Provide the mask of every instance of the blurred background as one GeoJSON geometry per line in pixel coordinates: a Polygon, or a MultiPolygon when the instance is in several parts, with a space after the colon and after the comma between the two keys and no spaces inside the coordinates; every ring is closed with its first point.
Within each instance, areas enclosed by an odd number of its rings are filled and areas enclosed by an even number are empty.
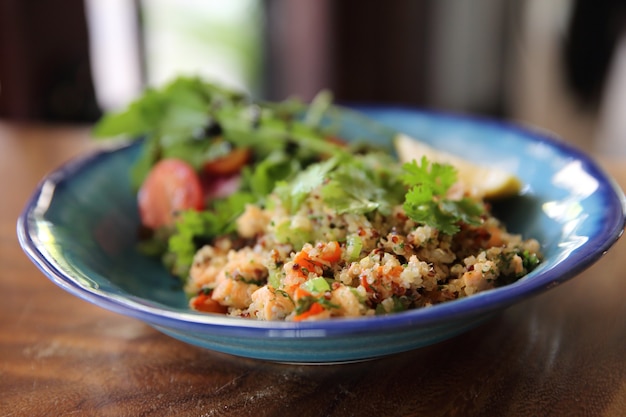
{"type": "Polygon", "coordinates": [[[320,89],[331,89],[337,102],[353,104],[379,104],[434,109],[510,120],[548,130],[583,150],[610,155],[626,154],[626,8],[624,0],[396,0],[389,2],[370,0],[95,0],[0,0],[0,120],[52,123],[93,123],[102,113],[123,108],[147,86],[158,86],[179,75],[201,75],[206,79],[244,90],[258,98],[278,100],[294,95],[308,102],[320,89]]]}

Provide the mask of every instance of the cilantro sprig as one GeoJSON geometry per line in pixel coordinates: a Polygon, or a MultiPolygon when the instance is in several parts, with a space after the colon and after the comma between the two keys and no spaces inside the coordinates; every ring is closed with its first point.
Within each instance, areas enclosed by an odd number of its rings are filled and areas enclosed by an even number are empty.
{"type": "Polygon", "coordinates": [[[403,172],[402,179],[409,190],[406,194],[403,206],[406,213],[412,220],[435,228],[446,234],[454,234],[460,230],[459,222],[475,225],[480,224],[482,215],[485,209],[482,203],[467,197],[456,200],[448,198],[447,193],[457,180],[457,171],[452,165],[430,162],[424,155],[419,164],[414,160],[403,165],[403,172]]]}

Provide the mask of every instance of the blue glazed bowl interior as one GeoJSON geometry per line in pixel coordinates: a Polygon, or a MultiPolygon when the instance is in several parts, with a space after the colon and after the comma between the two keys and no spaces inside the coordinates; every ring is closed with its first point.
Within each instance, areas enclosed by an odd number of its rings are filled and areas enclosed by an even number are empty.
{"type": "Polygon", "coordinates": [[[502,168],[516,174],[525,185],[521,196],[494,203],[494,211],[511,231],[539,239],[545,259],[535,271],[514,284],[470,297],[424,309],[387,316],[317,322],[262,322],[196,313],[188,309],[187,300],[178,282],[167,273],[157,260],[145,257],[136,248],[139,223],[134,191],[129,182],[129,170],[140,149],[140,141],[69,162],[42,181],[18,221],[18,235],[23,248],[38,267],[59,286],[80,297],[108,309],[140,319],[168,334],[190,343],[233,354],[266,359],[299,362],[325,362],[357,360],[380,356],[426,345],[465,331],[500,310],[573,277],[598,259],[620,236],[624,228],[624,195],[590,158],[557,140],[511,125],[485,120],[405,109],[373,107],[339,111],[331,121],[342,137],[388,145],[396,131],[401,131],[433,146],[462,156],[472,161],[502,168]],[[374,121],[363,119],[361,113],[374,121]]]}

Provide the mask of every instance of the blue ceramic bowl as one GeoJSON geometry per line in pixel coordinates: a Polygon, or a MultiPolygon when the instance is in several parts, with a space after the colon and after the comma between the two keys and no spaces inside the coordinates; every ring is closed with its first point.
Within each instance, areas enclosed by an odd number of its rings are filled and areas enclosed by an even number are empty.
{"type": "Polygon", "coordinates": [[[17,231],[22,247],[35,264],[55,283],[72,294],[105,308],[140,320],[177,339],[213,350],[248,357],[277,361],[305,363],[345,362],[378,357],[430,345],[468,330],[515,303],[551,288],[573,277],[592,264],[614,244],[624,230],[626,202],[623,193],[588,156],[550,137],[515,126],[498,122],[395,108],[365,108],[360,110],[379,124],[368,122],[352,111],[341,111],[338,117],[342,137],[388,143],[395,129],[473,161],[502,167],[516,173],[525,184],[522,195],[496,205],[496,212],[510,230],[539,240],[546,259],[535,271],[513,284],[466,298],[426,308],[385,316],[312,322],[266,322],[197,313],[189,310],[184,293],[157,261],[142,256],[134,247],[139,220],[128,172],[141,144],[137,142],[112,150],[105,150],[71,162],[54,171],[41,182],[18,220],[17,231]]]}

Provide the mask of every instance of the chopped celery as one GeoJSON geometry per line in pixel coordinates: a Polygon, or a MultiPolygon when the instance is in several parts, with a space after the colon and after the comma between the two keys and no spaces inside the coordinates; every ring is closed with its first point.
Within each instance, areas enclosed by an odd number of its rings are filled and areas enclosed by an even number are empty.
{"type": "Polygon", "coordinates": [[[347,236],[346,247],[346,252],[350,261],[355,261],[359,259],[361,251],[363,247],[363,243],[361,238],[357,235],[352,234],[347,236]]]}
{"type": "Polygon", "coordinates": [[[323,293],[330,290],[331,288],[327,280],[322,277],[316,277],[306,281],[303,285],[304,289],[312,293],[323,293]]]}

